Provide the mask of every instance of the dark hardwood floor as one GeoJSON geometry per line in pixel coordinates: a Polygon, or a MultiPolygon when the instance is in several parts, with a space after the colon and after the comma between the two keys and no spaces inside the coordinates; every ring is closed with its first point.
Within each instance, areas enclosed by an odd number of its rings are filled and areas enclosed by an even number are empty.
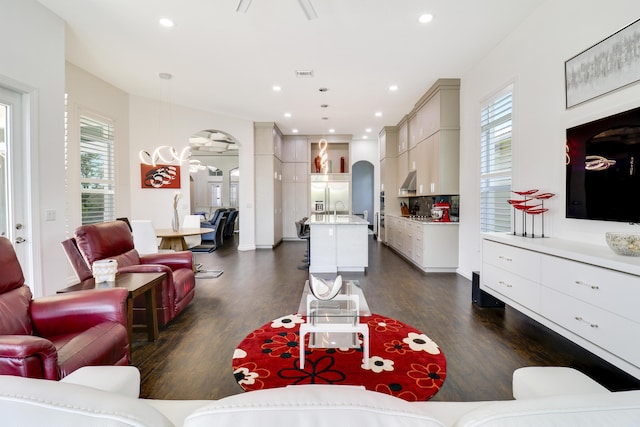
{"type": "MultiPolygon", "coordinates": [[[[461,401],[511,399],[511,374],[517,367],[537,365],[573,366],[612,390],[640,389],[640,381],[626,374],[513,309],[481,308],[471,302],[471,281],[455,274],[425,274],[404,260],[383,244],[371,240],[369,250],[369,267],[365,274],[344,274],[344,278],[357,278],[360,282],[372,312],[392,317],[417,328],[438,343],[447,358],[447,378],[443,387],[433,400],[461,401]]],[[[308,272],[299,269],[306,245],[302,242],[284,242],[274,249],[238,252],[234,241],[227,241],[223,247],[210,254],[196,254],[196,259],[206,267],[225,270],[218,279],[197,279],[195,298],[185,311],[160,330],[160,339],[152,343],[145,341],[145,334],[135,334],[132,346],[133,364],[140,369],[142,378],[141,397],[161,399],[215,399],[243,392],[233,378],[231,360],[235,347],[248,333],[267,322],[283,315],[296,312],[308,272]]]]}

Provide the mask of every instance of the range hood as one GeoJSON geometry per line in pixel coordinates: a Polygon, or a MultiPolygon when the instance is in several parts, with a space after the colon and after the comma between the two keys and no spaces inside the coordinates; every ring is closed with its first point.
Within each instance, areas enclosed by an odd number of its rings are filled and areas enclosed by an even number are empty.
{"type": "Polygon", "coordinates": [[[401,191],[416,191],[416,171],[410,171],[407,176],[400,188],[401,191]]]}

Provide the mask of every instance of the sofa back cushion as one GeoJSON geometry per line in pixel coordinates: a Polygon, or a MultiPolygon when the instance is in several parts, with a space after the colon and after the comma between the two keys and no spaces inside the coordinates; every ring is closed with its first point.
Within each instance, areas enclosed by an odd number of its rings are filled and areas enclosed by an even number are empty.
{"type": "Polygon", "coordinates": [[[30,289],[24,283],[24,278],[23,273],[15,252],[11,243],[7,238],[0,237],[0,335],[30,335],[32,331],[31,321],[29,313],[29,307],[32,296],[30,289]]]}
{"type": "Polygon", "coordinates": [[[75,426],[111,427],[130,426],[170,427],[174,425],[161,413],[141,400],[80,385],[54,381],[10,376],[0,376],[0,414],[2,414],[2,425],[27,427],[34,426],[62,427],[75,426]]]}
{"type": "Polygon", "coordinates": [[[281,388],[254,391],[224,398],[200,408],[187,417],[183,426],[188,427],[233,426],[238,427],[280,427],[284,425],[314,427],[359,426],[410,427],[410,426],[431,427],[445,425],[425,414],[423,407],[388,395],[366,390],[362,387],[330,385],[300,385],[281,388]]]}
{"type": "Polygon", "coordinates": [[[96,260],[111,258],[118,260],[118,265],[123,266],[135,264],[139,264],[139,258],[137,253],[134,248],[133,237],[131,231],[125,222],[121,221],[108,222],[86,225],[78,227],[75,231],[76,243],[87,263],[90,267],[96,260]]]}
{"type": "Polygon", "coordinates": [[[0,294],[0,335],[32,335],[32,324],[29,309],[32,296],[31,292],[28,286],[24,285],[20,287],[0,294]]]}
{"type": "Polygon", "coordinates": [[[640,390],[636,391],[557,396],[491,403],[469,412],[463,416],[456,422],[455,427],[548,427],[565,426],[598,427],[606,426],[625,427],[640,426],[640,390]]]}

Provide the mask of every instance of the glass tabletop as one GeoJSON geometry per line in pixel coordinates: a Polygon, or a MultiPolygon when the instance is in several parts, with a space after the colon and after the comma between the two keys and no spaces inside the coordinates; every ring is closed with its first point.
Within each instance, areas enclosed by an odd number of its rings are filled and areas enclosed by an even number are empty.
{"type": "Polygon", "coordinates": [[[298,314],[305,316],[312,314],[322,314],[327,317],[342,317],[347,316],[351,317],[366,316],[372,315],[358,280],[345,280],[341,290],[336,297],[330,300],[319,300],[312,295],[309,286],[308,279],[305,284],[298,310],[298,314]]]}

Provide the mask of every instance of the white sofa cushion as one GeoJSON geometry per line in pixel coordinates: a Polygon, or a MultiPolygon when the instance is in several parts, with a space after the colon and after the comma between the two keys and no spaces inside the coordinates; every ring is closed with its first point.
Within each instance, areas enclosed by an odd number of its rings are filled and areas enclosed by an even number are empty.
{"type": "Polygon", "coordinates": [[[455,425],[457,427],[570,427],[635,427],[640,426],[640,390],[625,392],[586,394],[563,396],[556,396],[534,399],[516,400],[490,404],[470,412],[461,417],[455,425]]]}
{"type": "Polygon", "coordinates": [[[513,384],[512,382],[513,396],[516,399],[523,399],[544,397],[560,395],[601,393],[609,393],[610,391],[586,375],[575,369],[568,367],[525,367],[517,369],[513,372],[513,384]]]}
{"type": "Polygon", "coordinates": [[[283,388],[253,391],[224,398],[197,410],[185,420],[185,427],[225,426],[242,427],[281,427],[285,425],[311,427],[362,426],[407,427],[411,426],[430,427],[442,427],[443,424],[430,416],[423,405],[412,403],[381,393],[366,390],[362,387],[330,385],[300,385],[283,388]]]}
{"type": "Polygon", "coordinates": [[[140,374],[138,369],[133,366],[85,366],[74,371],[60,380],[62,382],[87,386],[107,391],[134,398],[138,398],[140,390],[140,374]]]}
{"type": "Polygon", "coordinates": [[[116,394],[81,385],[53,381],[12,376],[0,376],[0,403],[1,425],[9,427],[67,427],[71,426],[114,427],[126,426],[145,427],[169,427],[173,425],[167,418],[142,400],[116,394]]]}

